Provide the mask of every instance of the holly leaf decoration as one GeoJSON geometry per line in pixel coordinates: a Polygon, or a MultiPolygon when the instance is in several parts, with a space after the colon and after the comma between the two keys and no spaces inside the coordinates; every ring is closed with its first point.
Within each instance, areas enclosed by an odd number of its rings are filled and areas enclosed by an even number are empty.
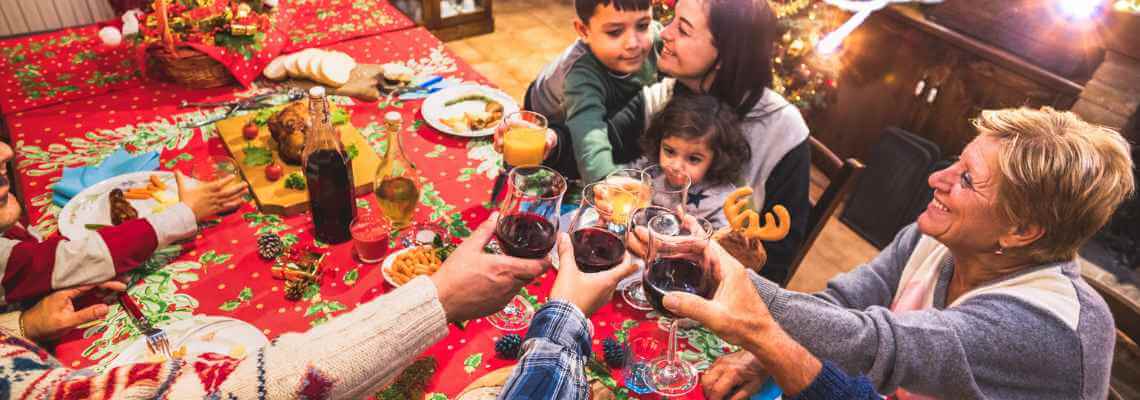
{"type": "Polygon", "coordinates": [[[473,373],[479,366],[482,362],[483,353],[476,353],[469,356],[465,359],[463,363],[465,372],[469,374],[473,373]]]}
{"type": "Polygon", "coordinates": [[[245,287],[239,293],[238,298],[243,301],[246,302],[250,301],[252,298],[252,292],[251,288],[247,287],[245,287]]]}
{"type": "Polygon", "coordinates": [[[243,303],[239,300],[228,300],[222,304],[219,308],[220,310],[229,312],[234,310],[239,307],[243,303]]]}
{"type": "Polygon", "coordinates": [[[427,398],[427,400],[449,400],[447,396],[446,395],[442,393],[435,392],[430,394],[427,398]]]}
{"type": "Polygon", "coordinates": [[[249,146],[243,149],[244,156],[243,163],[248,166],[265,166],[273,162],[272,152],[268,149],[263,147],[249,146]]]}
{"type": "Polygon", "coordinates": [[[299,237],[297,235],[290,233],[281,236],[282,243],[287,247],[291,247],[299,241],[299,237]]]}
{"type": "Polygon", "coordinates": [[[355,284],[359,278],[359,274],[358,270],[354,268],[346,273],[343,278],[343,281],[346,285],[351,286],[355,284]]]}

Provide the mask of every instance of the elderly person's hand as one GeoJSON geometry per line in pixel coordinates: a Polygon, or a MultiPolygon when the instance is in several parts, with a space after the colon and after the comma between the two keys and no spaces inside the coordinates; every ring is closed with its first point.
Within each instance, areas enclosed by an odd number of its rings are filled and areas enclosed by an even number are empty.
{"type": "Polygon", "coordinates": [[[73,329],[86,323],[104,318],[109,310],[108,305],[101,303],[88,306],[77,310],[73,300],[93,290],[108,292],[122,292],[126,290],[126,284],[116,281],[109,281],[96,285],[85,285],[57,291],[50,294],[42,299],[29,309],[21,314],[20,323],[26,337],[31,340],[40,343],[57,339],[73,329]]]}
{"type": "Polygon", "coordinates": [[[637,265],[631,263],[628,253],[621,264],[608,270],[594,273],[587,273],[580,270],[576,263],[570,237],[565,233],[560,233],[558,248],[560,265],[555,283],[550,294],[550,298],[563,299],[575,305],[588,317],[609,301],[617,286],[622,279],[638,271],[637,265]]]}
{"type": "Polygon", "coordinates": [[[766,329],[776,324],[743,266],[716,242],[710,242],[705,249],[705,259],[719,284],[711,301],[690,293],[675,291],[667,293],[663,300],[665,307],[677,315],[695,320],[718,335],[727,342],[738,345],[745,345],[756,332],[766,329]]]}
{"type": "Polygon", "coordinates": [[[199,222],[209,219],[221,212],[235,209],[245,201],[244,195],[248,192],[248,186],[236,175],[232,175],[212,181],[200,183],[192,187],[184,183],[184,177],[180,171],[174,171],[180,200],[190,208],[199,222]]]}
{"type": "Polygon", "coordinates": [[[745,399],[761,387],[765,378],[763,364],[788,394],[797,394],[810,385],[822,368],[822,363],[787,335],[773,318],[749,277],[744,266],[714,241],[705,248],[706,260],[719,283],[711,301],[686,292],[668,292],[663,299],[664,306],[677,315],[695,320],[728,342],[743,347],[748,354],[735,355],[718,362],[701,380],[708,399],[745,399]]]}
{"type": "Polygon", "coordinates": [[[490,239],[498,220],[498,213],[494,213],[475,230],[448,258],[441,267],[431,278],[436,286],[440,301],[450,322],[459,322],[488,315],[501,309],[516,295],[521,287],[545,272],[550,265],[548,259],[535,260],[485,253],[483,249],[490,239]]]}

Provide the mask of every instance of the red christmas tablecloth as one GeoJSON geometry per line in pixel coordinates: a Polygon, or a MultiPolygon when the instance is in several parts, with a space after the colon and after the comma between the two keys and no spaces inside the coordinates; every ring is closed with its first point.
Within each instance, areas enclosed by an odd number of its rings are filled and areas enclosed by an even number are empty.
{"type": "MultiPolygon", "coordinates": [[[[106,47],[97,36],[98,29],[105,25],[119,26],[118,20],[105,23],[66,29],[52,33],[0,40],[0,116],[73,100],[81,100],[105,93],[144,86],[168,92],[171,86],[145,78],[140,69],[135,47],[125,42],[117,47],[106,47]]],[[[256,77],[261,69],[279,50],[289,52],[412,27],[414,23],[386,0],[325,0],[313,1],[295,0],[281,2],[282,15],[276,17],[285,35],[272,35],[265,45],[266,52],[250,56],[247,63],[245,55],[218,48],[217,57],[228,61],[243,83],[256,77]]]]}
{"type": "MultiPolygon", "coordinates": [[[[303,245],[312,243],[310,218],[306,215],[284,218],[258,213],[252,202],[203,231],[193,242],[161,251],[147,264],[157,269],[130,289],[152,319],[160,324],[200,314],[228,316],[250,322],[271,338],[293,331],[303,331],[390,290],[376,265],[362,265],[353,260],[349,243],[329,247],[320,289],[295,302],[284,299],[283,282],[271,278],[270,264],[257,257],[256,237],[270,231],[303,245]]],[[[63,167],[95,164],[122,145],[131,151],[160,150],[163,169],[187,169],[210,154],[226,154],[220,142],[209,130],[181,129],[176,124],[212,116],[220,111],[185,111],[176,104],[191,93],[146,86],[10,115],[7,121],[17,155],[17,184],[24,196],[31,223],[41,230],[53,230],[59,208],[51,204],[50,184],[58,180],[63,167]]],[[[485,205],[500,159],[487,140],[472,140],[443,135],[423,123],[419,101],[390,103],[357,103],[345,106],[352,111],[351,121],[376,147],[386,140],[379,127],[383,113],[398,109],[410,126],[403,138],[408,157],[419,166],[426,182],[416,220],[425,221],[449,214],[456,222],[448,230],[462,237],[491,213],[485,205]]],[[[432,73],[487,84],[486,80],[443,48],[442,44],[422,27],[339,43],[329,47],[350,53],[363,62],[403,62],[420,73],[432,73]]],[[[452,327],[451,334],[424,354],[436,358],[440,368],[429,383],[429,391],[452,397],[483,374],[515,362],[495,357],[494,340],[503,334],[481,319],[470,322],[464,330],[452,327]]],[[[70,367],[96,366],[107,361],[140,335],[117,305],[102,323],[83,332],[73,332],[55,349],[59,358],[70,367]]],[[[592,317],[595,328],[595,353],[601,357],[601,340],[647,318],[645,313],[633,310],[616,299],[592,317]]],[[[724,352],[724,343],[702,331],[689,332],[689,357],[703,362],[724,352]]],[[[556,274],[551,271],[526,288],[536,302],[545,301],[556,274]]],[[[195,100],[229,97],[240,93],[221,89],[193,92],[195,100]]],[[[376,207],[371,195],[358,198],[358,207],[376,207]]]]}

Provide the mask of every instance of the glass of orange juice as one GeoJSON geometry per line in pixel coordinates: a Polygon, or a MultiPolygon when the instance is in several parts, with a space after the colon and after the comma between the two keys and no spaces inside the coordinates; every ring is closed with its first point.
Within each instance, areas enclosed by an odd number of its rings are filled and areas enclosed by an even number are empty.
{"type": "Polygon", "coordinates": [[[504,162],[510,166],[536,166],[542,164],[546,141],[547,119],[540,114],[529,111],[520,111],[504,117],[503,123],[508,125],[503,137],[503,150],[504,162]]]}

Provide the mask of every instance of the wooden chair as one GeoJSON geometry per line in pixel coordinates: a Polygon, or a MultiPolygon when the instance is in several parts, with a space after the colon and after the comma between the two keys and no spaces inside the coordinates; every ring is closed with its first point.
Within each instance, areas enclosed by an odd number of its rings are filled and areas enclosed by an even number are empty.
{"type": "Polygon", "coordinates": [[[809,136],[813,164],[829,178],[829,183],[820,197],[813,206],[808,216],[807,233],[797,255],[792,262],[783,286],[787,286],[794,276],[808,251],[841,202],[847,198],[853,189],[855,180],[865,167],[863,163],[853,158],[842,159],[815,138],[809,136]]]}
{"type": "Polygon", "coordinates": [[[1101,295],[1106,302],[1113,316],[1116,327],[1116,344],[1109,390],[1109,399],[1132,399],[1140,397],[1140,350],[1136,342],[1140,337],[1140,306],[1118,291],[1113,289],[1111,285],[1093,276],[1082,274],[1088,284],[1101,295]]]}

